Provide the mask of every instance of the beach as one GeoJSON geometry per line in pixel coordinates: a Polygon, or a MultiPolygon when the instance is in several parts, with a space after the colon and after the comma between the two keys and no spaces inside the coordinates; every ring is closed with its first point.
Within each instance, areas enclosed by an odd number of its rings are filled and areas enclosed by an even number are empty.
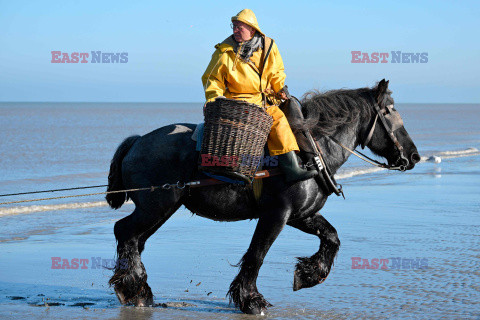
{"type": "MultiPolygon", "coordinates": [[[[318,250],[319,239],[286,226],[270,250],[258,277],[258,289],[272,305],[266,318],[279,319],[344,319],[417,318],[478,319],[480,315],[480,217],[480,130],[478,126],[480,104],[399,104],[395,106],[403,117],[406,128],[416,145],[423,160],[411,171],[403,173],[376,169],[352,157],[336,176],[343,186],[347,200],[332,195],[321,212],[337,230],[341,243],[333,270],[325,282],[312,288],[292,292],[295,257],[310,256],[318,250]],[[384,263],[375,269],[375,261],[384,263]]],[[[122,307],[107,283],[113,272],[108,269],[115,257],[114,223],[132,212],[134,204],[128,203],[116,211],[109,208],[101,195],[0,206],[0,319],[25,318],[38,319],[60,317],[75,319],[250,319],[228,303],[225,295],[238,270],[234,267],[248,247],[257,220],[230,223],[216,222],[193,215],[183,207],[149,239],[142,257],[157,306],[146,308],[122,307]],[[70,265],[79,261],[79,268],[59,268],[65,258],[70,265]]],[[[131,103],[0,103],[0,124],[4,140],[0,146],[0,194],[82,186],[106,184],[110,160],[117,146],[127,136],[146,133],[169,123],[202,122],[201,104],[131,103]]],[[[4,201],[38,198],[43,194],[0,198],[4,201]]],[[[75,195],[83,192],[71,191],[61,195],[75,195]]]]}

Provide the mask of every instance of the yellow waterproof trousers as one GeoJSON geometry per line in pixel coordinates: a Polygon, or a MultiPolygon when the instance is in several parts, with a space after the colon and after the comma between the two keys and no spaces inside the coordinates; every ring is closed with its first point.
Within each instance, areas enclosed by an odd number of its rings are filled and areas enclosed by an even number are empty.
{"type": "Polygon", "coordinates": [[[285,115],[278,106],[274,106],[267,107],[266,112],[273,117],[273,123],[267,141],[267,143],[270,155],[273,156],[282,154],[287,153],[291,151],[300,151],[294,135],[291,129],[287,119],[285,115]]]}

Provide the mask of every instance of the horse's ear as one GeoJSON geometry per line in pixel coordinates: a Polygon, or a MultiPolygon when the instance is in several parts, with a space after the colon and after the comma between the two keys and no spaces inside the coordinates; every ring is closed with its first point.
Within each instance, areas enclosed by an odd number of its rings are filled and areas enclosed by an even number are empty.
{"type": "Polygon", "coordinates": [[[388,85],[389,81],[385,81],[385,79],[383,79],[378,83],[377,90],[379,94],[381,94],[385,93],[388,87],[388,85]]]}
{"type": "Polygon", "coordinates": [[[378,102],[384,99],[381,98],[387,93],[388,85],[389,81],[385,81],[385,79],[382,79],[378,84],[376,91],[375,97],[377,101],[378,102]]]}

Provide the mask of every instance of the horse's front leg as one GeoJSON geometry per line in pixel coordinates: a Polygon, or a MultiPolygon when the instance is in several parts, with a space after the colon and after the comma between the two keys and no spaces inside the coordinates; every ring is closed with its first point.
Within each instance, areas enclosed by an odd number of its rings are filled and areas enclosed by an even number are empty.
{"type": "Polygon", "coordinates": [[[307,233],[318,236],[321,240],[319,251],[310,257],[304,257],[298,258],[298,262],[294,273],[294,281],[293,290],[296,291],[300,289],[312,287],[324,281],[327,277],[330,271],[340,246],[340,241],[335,229],[318,211],[316,214],[307,218],[300,220],[293,220],[288,222],[289,225],[307,233]]]}
{"type": "Polygon", "coordinates": [[[275,208],[264,212],[259,219],[249,248],[239,263],[240,269],[238,274],[231,284],[228,294],[231,302],[243,312],[249,314],[264,314],[266,310],[271,304],[264,299],[263,295],[258,292],[256,282],[260,268],[269,249],[280,233],[285,225],[290,215],[291,211],[280,199],[276,199],[275,208]]]}

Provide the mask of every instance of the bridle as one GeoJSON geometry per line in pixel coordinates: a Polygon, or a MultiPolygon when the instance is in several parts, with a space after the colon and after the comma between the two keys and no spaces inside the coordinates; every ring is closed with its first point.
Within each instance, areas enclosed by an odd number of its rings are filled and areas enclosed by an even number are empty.
{"type": "Polygon", "coordinates": [[[369,130],[364,140],[361,144],[362,150],[370,142],[378,120],[379,119],[386,131],[392,141],[400,154],[399,161],[401,164],[397,166],[393,166],[385,163],[381,163],[373,159],[358,151],[354,151],[346,147],[334,138],[329,136],[329,138],[343,148],[361,159],[376,166],[390,170],[406,171],[409,161],[404,154],[404,148],[399,142],[394,133],[397,130],[403,127],[403,121],[397,111],[393,109],[393,104],[388,105],[383,109],[381,109],[378,102],[374,104],[376,115],[372,125],[369,130]]]}
{"type": "MultiPolygon", "coordinates": [[[[392,170],[406,171],[409,161],[404,155],[404,149],[398,141],[394,134],[395,131],[403,127],[403,121],[398,113],[393,108],[393,104],[387,106],[385,109],[381,110],[378,102],[374,105],[376,112],[375,120],[362,144],[362,149],[370,142],[379,117],[383,125],[389,136],[400,153],[400,159],[398,159],[403,163],[398,166],[392,166],[372,159],[360,152],[351,150],[338,141],[334,137],[325,136],[346,150],[365,161],[370,163],[375,166],[392,170]],[[392,123],[389,126],[388,122],[392,123]]],[[[313,137],[310,130],[303,130],[302,132],[312,149],[313,159],[313,163],[309,162],[306,165],[307,167],[314,166],[319,173],[319,177],[323,177],[322,181],[326,188],[328,194],[334,193],[338,196],[342,195],[344,197],[341,185],[336,183],[335,179],[324,160],[321,148],[317,139],[313,137]]],[[[283,89],[290,101],[288,112],[293,113],[297,117],[303,118],[300,101],[289,94],[287,86],[283,89]]]]}

